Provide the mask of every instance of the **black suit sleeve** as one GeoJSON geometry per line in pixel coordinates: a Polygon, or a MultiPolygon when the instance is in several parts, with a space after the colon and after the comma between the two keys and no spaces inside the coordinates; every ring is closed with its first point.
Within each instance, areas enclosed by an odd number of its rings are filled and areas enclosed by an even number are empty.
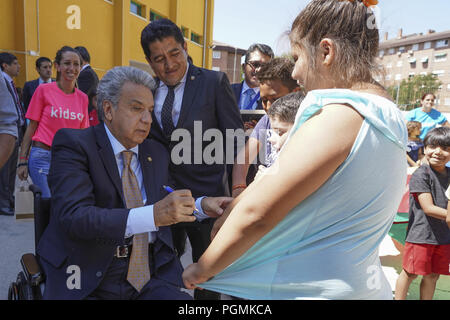
{"type": "Polygon", "coordinates": [[[23,100],[25,111],[27,111],[32,97],[32,93],[31,82],[26,82],[23,89],[23,100]]]}
{"type": "MultiPolygon", "coordinates": [[[[115,245],[123,244],[129,210],[121,208],[117,209],[100,208],[96,206],[96,197],[105,196],[94,193],[94,183],[91,176],[91,167],[88,160],[90,152],[83,148],[80,141],[87,140],[86,137],[80,136],[80,132],[86,130],[79,130],[61,129],[55,136],[52,147],[52,153],[51,166],[48,178],[52,196],[52,219],[56,219],[65,233],[71,238],[84,240],[107,239],[115,245]]],[[[102,181],[98,183],[109,183],[102,181]]]]}

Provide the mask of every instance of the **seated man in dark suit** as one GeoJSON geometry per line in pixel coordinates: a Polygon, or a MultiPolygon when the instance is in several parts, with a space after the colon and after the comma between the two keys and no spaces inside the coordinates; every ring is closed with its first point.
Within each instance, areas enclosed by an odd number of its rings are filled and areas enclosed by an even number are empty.
{"type": "Polygon", "coordinates": [[[93,69],[90,65],[91,58],[89,53],[87,49],[83,46],[79,46],[74,48],[80,54],[82,64],[80,73],[77,80],[78,88],[86,94],[88,95],[96,89],[99,83],[99,79],[97,75],[93,69]]]}
{"type": "Polygon", "coordinates": [[[34,93],[36,89],[40,84],[45,83],[49,83],[53,81],[51,78],[52,74],[52,62],[49,58],[45,57],[41,57],[36,60],[36,70],[40,77],[34,80],[26,82],[23,89],[23,100],[25,111],[27,111],[31,100],[34,93]]]}
{"type": "Polygon", "coordinates": [[[235,95],[238,105],[241,110],[262,110],[262,106],[259,91],[259,82],[256,76],[256,74],[259,70],[261,66],[271,60],[275,56],[272,50],[268,45],[262,44],[252,44],[246,52],[244,64],[243,62],[242,67],[244,75],[244,80],[240,83],[232,84],[233,91],[235,95]]]}
{"type": "Polygon", "coordinates": [[[188,222],[208,217],[205,213],[214,217],[222,213],[231,198],[201,198],[194,202],[190,190],[177,190],[169,194],[162,188],[169,183],[169,155],[165,147],[156,141],[147,139],[152,120],[154,80],[145,71],[130,67],[116,67],[108,72],[99,84],[98,93],[98,104],[103,115],[104,123],[84,130],[62,129],[56,133],[52,147],[52,163],[48,177],[52,195],[50,222],[38,245],[37,253],[47,278],[43,299],[190,299],[189,295],[180,291],[182,266],[173,249],[171,232],[169,226],[178,222],[188,222]],[[195,208],[200,210],[192,215],[195,208]]]}

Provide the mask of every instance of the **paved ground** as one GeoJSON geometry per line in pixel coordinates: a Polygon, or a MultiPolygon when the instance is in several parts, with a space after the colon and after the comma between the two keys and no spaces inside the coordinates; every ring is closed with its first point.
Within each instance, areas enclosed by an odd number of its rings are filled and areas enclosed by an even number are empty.
{"type": "MultiPolygon", "coordinates": [[[[16,220],[15,217],[4,216],[0,216],[0,242],[2,245],[0,252],[0,300],[6,300],[9,284],[16,279],[17,273],[21,270],[20,261],[22,254],[30,252],[34,253],[34,228],[32,219],[20,220],[16,220]]],[[[401,253],[388,236],[383,242],[380,249],[380,255],[384,271],[394,291],[395,285],[398,275],[401,270],[401,253]]],[[[435,297],[436,300],[450,300],[450,276],[441,276],[438,282],[435,297]]],[[[416,279],[412,284],[409,293],[408,299],[414,300],[419,299],[419,289],[420,279],[416,279]]],[[[181,260],[184,266],[192,263],[190,257],[190,246],[188,243],[187,251],[181,260]]]]}

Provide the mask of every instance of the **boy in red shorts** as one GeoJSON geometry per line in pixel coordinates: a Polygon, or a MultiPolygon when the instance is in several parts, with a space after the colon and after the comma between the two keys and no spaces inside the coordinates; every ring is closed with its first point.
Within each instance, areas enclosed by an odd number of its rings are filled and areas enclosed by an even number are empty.
{"type": "Polygon", "coordinates": [[[420,286],[420,300],[432,300],[439,275],[450,275],[450,230],[446,222],[448,201],[445,194],[450,176],[450,168],[446,168],[446,163],[450,161],[450,127],[440,127],[432,130],[427,134],[424,140],[424,153],[428,164],[423,164],[413,174],[410,181],[410,204],[409,219],[403,259],[403,269],[396,283],[395,300],[405,300],[411,282],[419,275],[423,276],[420,286]]]}

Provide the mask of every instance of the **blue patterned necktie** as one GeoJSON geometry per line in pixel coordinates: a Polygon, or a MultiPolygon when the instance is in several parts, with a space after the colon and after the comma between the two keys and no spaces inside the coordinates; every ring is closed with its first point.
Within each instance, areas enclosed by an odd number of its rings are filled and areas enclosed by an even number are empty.
{"type": "Polygon", "coordinates": [[[175,128],[173,121],[172,114],[173,106],[175,98],[175,95],[174,90],[176,86],[177,85],[173,86],[167,86],[168,88],[168,92],[163,105],[161,115],[161,120],[164,133],[169,140],[175,128]]]}
{"type": "Polygon", "coordinates": [[[245,97],[244,98],[243,108],[246,110],[253,110],[251,102],[254,95],[255,94],[253,89],[249,88],[244,92],[245,97]]]}

